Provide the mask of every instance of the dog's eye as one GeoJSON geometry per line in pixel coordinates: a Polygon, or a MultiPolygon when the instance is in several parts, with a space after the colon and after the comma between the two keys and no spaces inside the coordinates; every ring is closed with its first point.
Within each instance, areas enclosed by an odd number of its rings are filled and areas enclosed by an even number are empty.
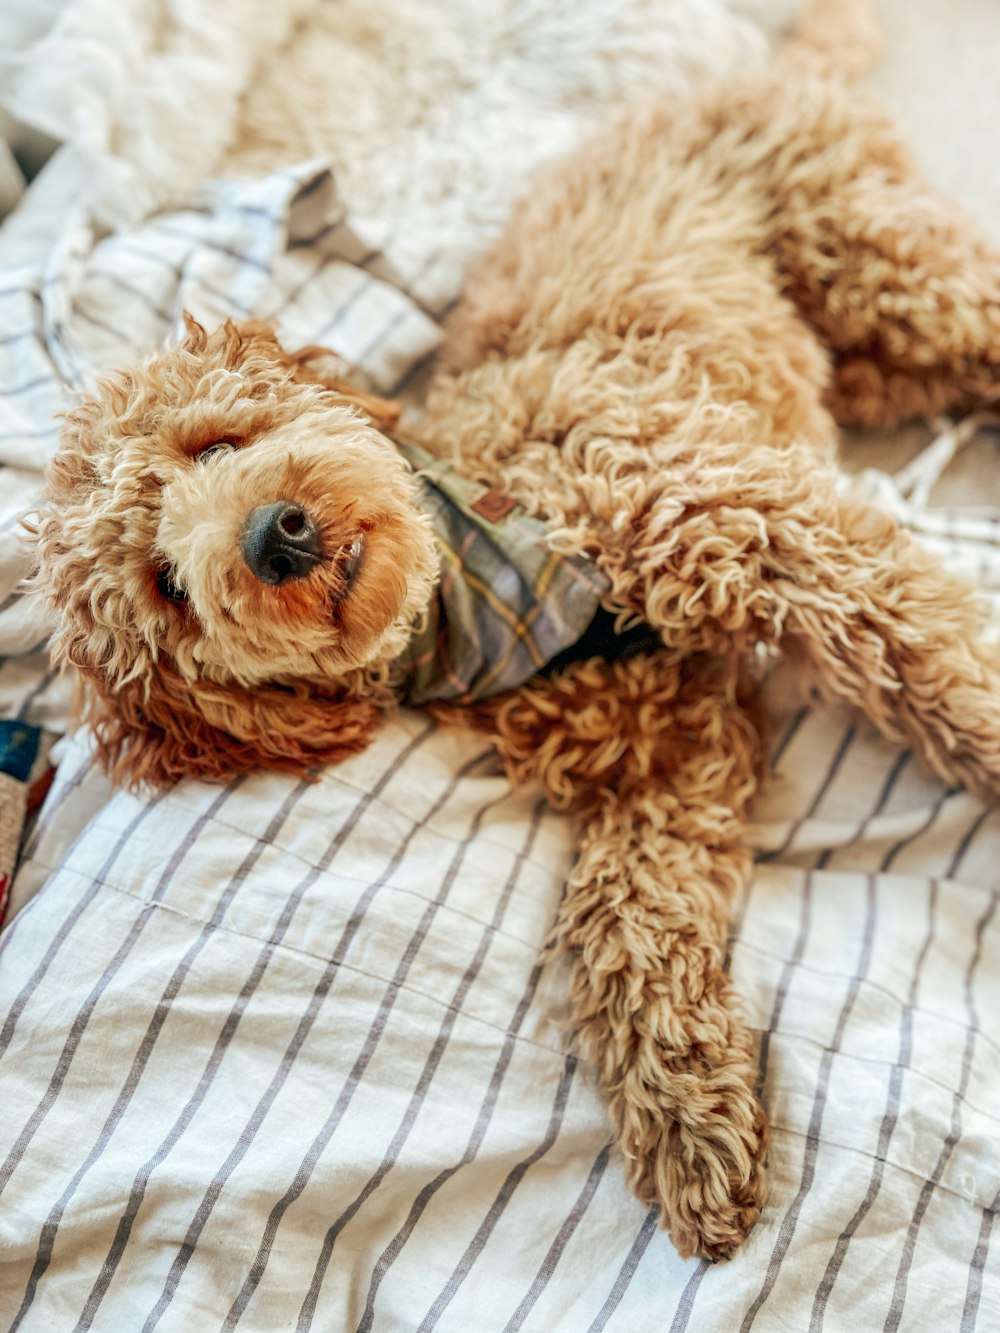
{"type": "Polygon", "coordinates": [[[209,443],[197,451],[194,457],[196,461],[201,462],[218,453],[234,449],[236,446],[234,440],[223,438],[209,443]]]}
{"type": "Polygon", "coordinates": [[[157,574],[156,581],[158,590],[164,598],[179,603],[187,602],[187,594],[184,589],[175,584],[172,577],[172,570],[168,567],[162,567],[157,574]]]}

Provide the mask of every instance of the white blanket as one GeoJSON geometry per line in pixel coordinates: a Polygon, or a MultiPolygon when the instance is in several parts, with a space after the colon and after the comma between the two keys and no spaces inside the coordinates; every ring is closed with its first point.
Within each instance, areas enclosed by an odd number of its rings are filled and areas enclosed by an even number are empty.
{"type": "MultiPolygon", "coordinates": [[[[782,672],[768,680],[776,774],[755,815],[761,864],[734,931],[732,969],[760,1044],[771,1125],[771,1204],[743,1252],[725,1267],[682,1261],[625,1188],[600,1097],[567,1046],[565,966],[540,959],[572,854],[571,829],[529,793],[512,794],[477,738],[440,733],[409,713],[380,733],[373,748],[309,786],[265,774],[219,789],[188,782],[153,800],[107,794],[82,737],[69,745],[16,886],[22,909],[0,939],[0,1326],[33,1329],[515,1329],[550,1330],[991,1329],[1000,1319],[1000,1275],[991,1233],[1000,1189],[997,865],[1000,822],[993,811],[928,779],[852,717],[805,705],[782,672]]],[[[128,360],[160,339],[186,304],[201,318],[277,313],[288,340],[327,341],[385,390],[400,386],[435,347],[439,306],[453,298],[461,265],[425,242],[433,201],[416,191],[419,227],[400,229],[389,204],[350,207],[351,164],[335,179],[323,161],[205,190],[164,214],[99,229],[133,160],[104,152],[138,134],[147,105],[129,123],[109,92],[110,133],[83,213],[64,195],[51,247],[0,275],[0,443],[7,465],[0,534],[0,698],[29,718],[56,719],[63,699],[31,655],[45,627],[12,591],[19,570],[11,524],[56,437],[48,415],[99,365],[128,360]]],[[[997,515],[927,515],[878,483],[899,512],[984,585],[999,583],[997,515]]],[[[537,64],[516,23],[495,49],[545,87],[576,78],[581,111],[562,126],[606,113],[582,72],[595,68],[592,49],[554,70],[537,64]]],[[[494,224],[495,199],[485,214],[441,204],[459,254],[471,253],[494,224]]],[[[751,28],[717,8],[719,51],[734,52],[751,28]]],[[[658,17],[683,35],[678,4],[643,6],[644,34],[658,17]]],[[[548,10],[568,40],[577,8],[548,10]]],[[[83,3],[66,8],[79,24],[97,9],[83,3]]],[[[457,21],[448,40],[471,40],[457,21]]]]}

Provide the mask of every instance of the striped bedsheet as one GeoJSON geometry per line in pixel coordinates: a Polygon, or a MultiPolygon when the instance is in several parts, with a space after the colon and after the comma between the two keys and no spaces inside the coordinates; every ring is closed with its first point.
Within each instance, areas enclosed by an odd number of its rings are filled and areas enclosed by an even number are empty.
{"type": "MultiPolygon", "coordinates": [[[[528,792],[513,794],[476,738],[435,731],[420,714],[403,713],[368,750],[309,785],[262,774],[219,789],[188,782],[150,800],[108,792],[81,737],[68,744],[15,887],[16,916],[0,937],[0,1329],[61,1330],[535,1330],[722,1333],[780,1330],[989,1330],[1000,1325],[1000,1242],[992,1236],[1000,1186],[1000,951],[997,915],[1000,815],[964,794],[944,790],[852,716],[812,706],[781,670],[767,680],[775,777],[756,810],[757,877],[734,922],[731,964],[759,1049],[771,1125],[771,1202],[745,1249],[725,1267],[683,1261],[626,1189],[600,1097],[567,1040],[566,965],[543,952],[572,854],[572,829],[528,792]]],[[[44,258],[0,267],[0,676],[3,710],[56,727],[64,716],[65,688],[46,671],[44,619],[17,595],[16,516],[37,494],[39,462],[56,444],[50,417],[100,366],[128,361],[175,326],[183,306],[210,324],[230,313],[275,314],[288,341],[330,343],[385,391],[404,390],[436,347],[449,257],[410,251],[394,224],[349,216],[327,167],[318,162],[254,181],[216,185],[198,206],[104,237],[67,206],[58,242],[44,258]]],[[[990,591],[999,585],[1000,529],[995,511],[929,513],[872,480],[925,540],[990,591]]]]}
{"type": "Polygon", "coordinates": [[[49,880],[0,939],[4,1100],[0,1128],[0,1306],[14,1329],[592,1329],[993,1329],[1000,1314],[1000,1286],[992,1233],[1000,1181],[998,1075],[1000,956],[995,885],[1000,833],[996,814],[964,794],[945,792],[846,714],[780,707],[795,689],[775,679],[777,777],[754,825],[761,863],[734,932],[731,965],[759,1044],[771,1125],[771,1203],[745,1249],[727,1266],[682,1261],[626,1189],[590,1073],[566,1045],[566,966],[541,954],[572,853],[570,827],[529,793],[513,794],[476,738],[436,732],[417,714],[404,714],[366,754],[328,772],[316,786],[261,775],[221,790],[189,782],[149,802],[118,794],[84,827],[68,852],[58,844],[60,815],[90,776],[87,746],[73,745],[30,848],[26,874],[49,880]]]}

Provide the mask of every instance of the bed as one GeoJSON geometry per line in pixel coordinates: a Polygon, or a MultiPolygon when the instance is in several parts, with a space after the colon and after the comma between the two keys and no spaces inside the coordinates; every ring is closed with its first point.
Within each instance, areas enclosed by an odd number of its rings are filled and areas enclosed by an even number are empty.
{"type": "MultiPolygon", "coordinates": [[[[683,1260],[625,1187],[599,1094],[567,1037],[566,969],[543,949],[572,856],[572,829],[530,790],[513,793],[482,741],[402,713],[366,752],[308,784],[264,773],[218,788],[189,781],[153,798],[108,791],[84,735],[64,736],[69,686],[47,667],[44,617],[17,589],[25,567],[16,529],[58,435],[52,417],[101,367],[128,361],[173,332],[184,307],[207,323],[245,314],[275,316],[288,340],[331,344],[374,388],[416,399],[464,270],[531,173],[639,87],[691,84],[760,61],[796,6],[759,0],[469,3],[215,4],[116,5],[70,0],[0,46],[21,52],[6,85],[11,111],[64,143],[0,232],[0,698],[7,727],[38,744],[2,795],[16,816],[54,738],[55,778],[22,848],[0,950],[0,1327],[29,1330],[577,1330],[990,1329],[1000,1322],[1000,1242],[991,1235],[1000,1196],[1000,816],[926,776],[852,715],[814,706],[781,668],[766,679],[774,779],[754,813],[757,874],[733,924],[731,967],[758,1044],[771,1126],[771,1203],[743,1251],[726,1266],[683,1260]]],[[[996,602],[1000,557],[994,434],[852,442],[854,477],[996,602]]],[[[965,41],[980,50],[998,24],[966,0],[965,41]]],[[[988,182],[970,200],[989,226],[988,182]]]]}

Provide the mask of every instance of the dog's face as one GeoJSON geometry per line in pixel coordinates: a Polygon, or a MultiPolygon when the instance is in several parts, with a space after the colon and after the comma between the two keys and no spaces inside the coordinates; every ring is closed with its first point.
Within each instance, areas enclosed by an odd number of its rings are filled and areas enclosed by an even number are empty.
{"type": "MultiPolygon", "coordinates": [[[[190,320],[187,339],[136,371],[108,378],[96,397],[71,413],[49,475],[48,503],[36,523],[36,580],[56,610],[55,655],[76,664],[97,690],[114,763],[137,748],[121,737],[123,727],[142,732],[155,716],[157,732],[179,707],[195,732],[199,720],[251,747],[243,767],[252,766],[262,706],[271,709],[265,725],[291,736],[285,751],[297,758],[297,732],[319,724],[301,720],[311,696],[350,691],[363,669],[398,656],[432,590],[437,564],[429,523],[416,506],[412,475],[392,444],[345,395],[302,378],[267,327],[227,325],[210,337],[190,320]]],[[[222,773],[217,762],[198,758],[199,736],[190,734],[169,772],[222,773]]],[[[201,747],[218,752],[221,737],[207,733],[201,747]]],[[[309,758],[322,757],[331,747],[317,744],[309,758]]]]}

